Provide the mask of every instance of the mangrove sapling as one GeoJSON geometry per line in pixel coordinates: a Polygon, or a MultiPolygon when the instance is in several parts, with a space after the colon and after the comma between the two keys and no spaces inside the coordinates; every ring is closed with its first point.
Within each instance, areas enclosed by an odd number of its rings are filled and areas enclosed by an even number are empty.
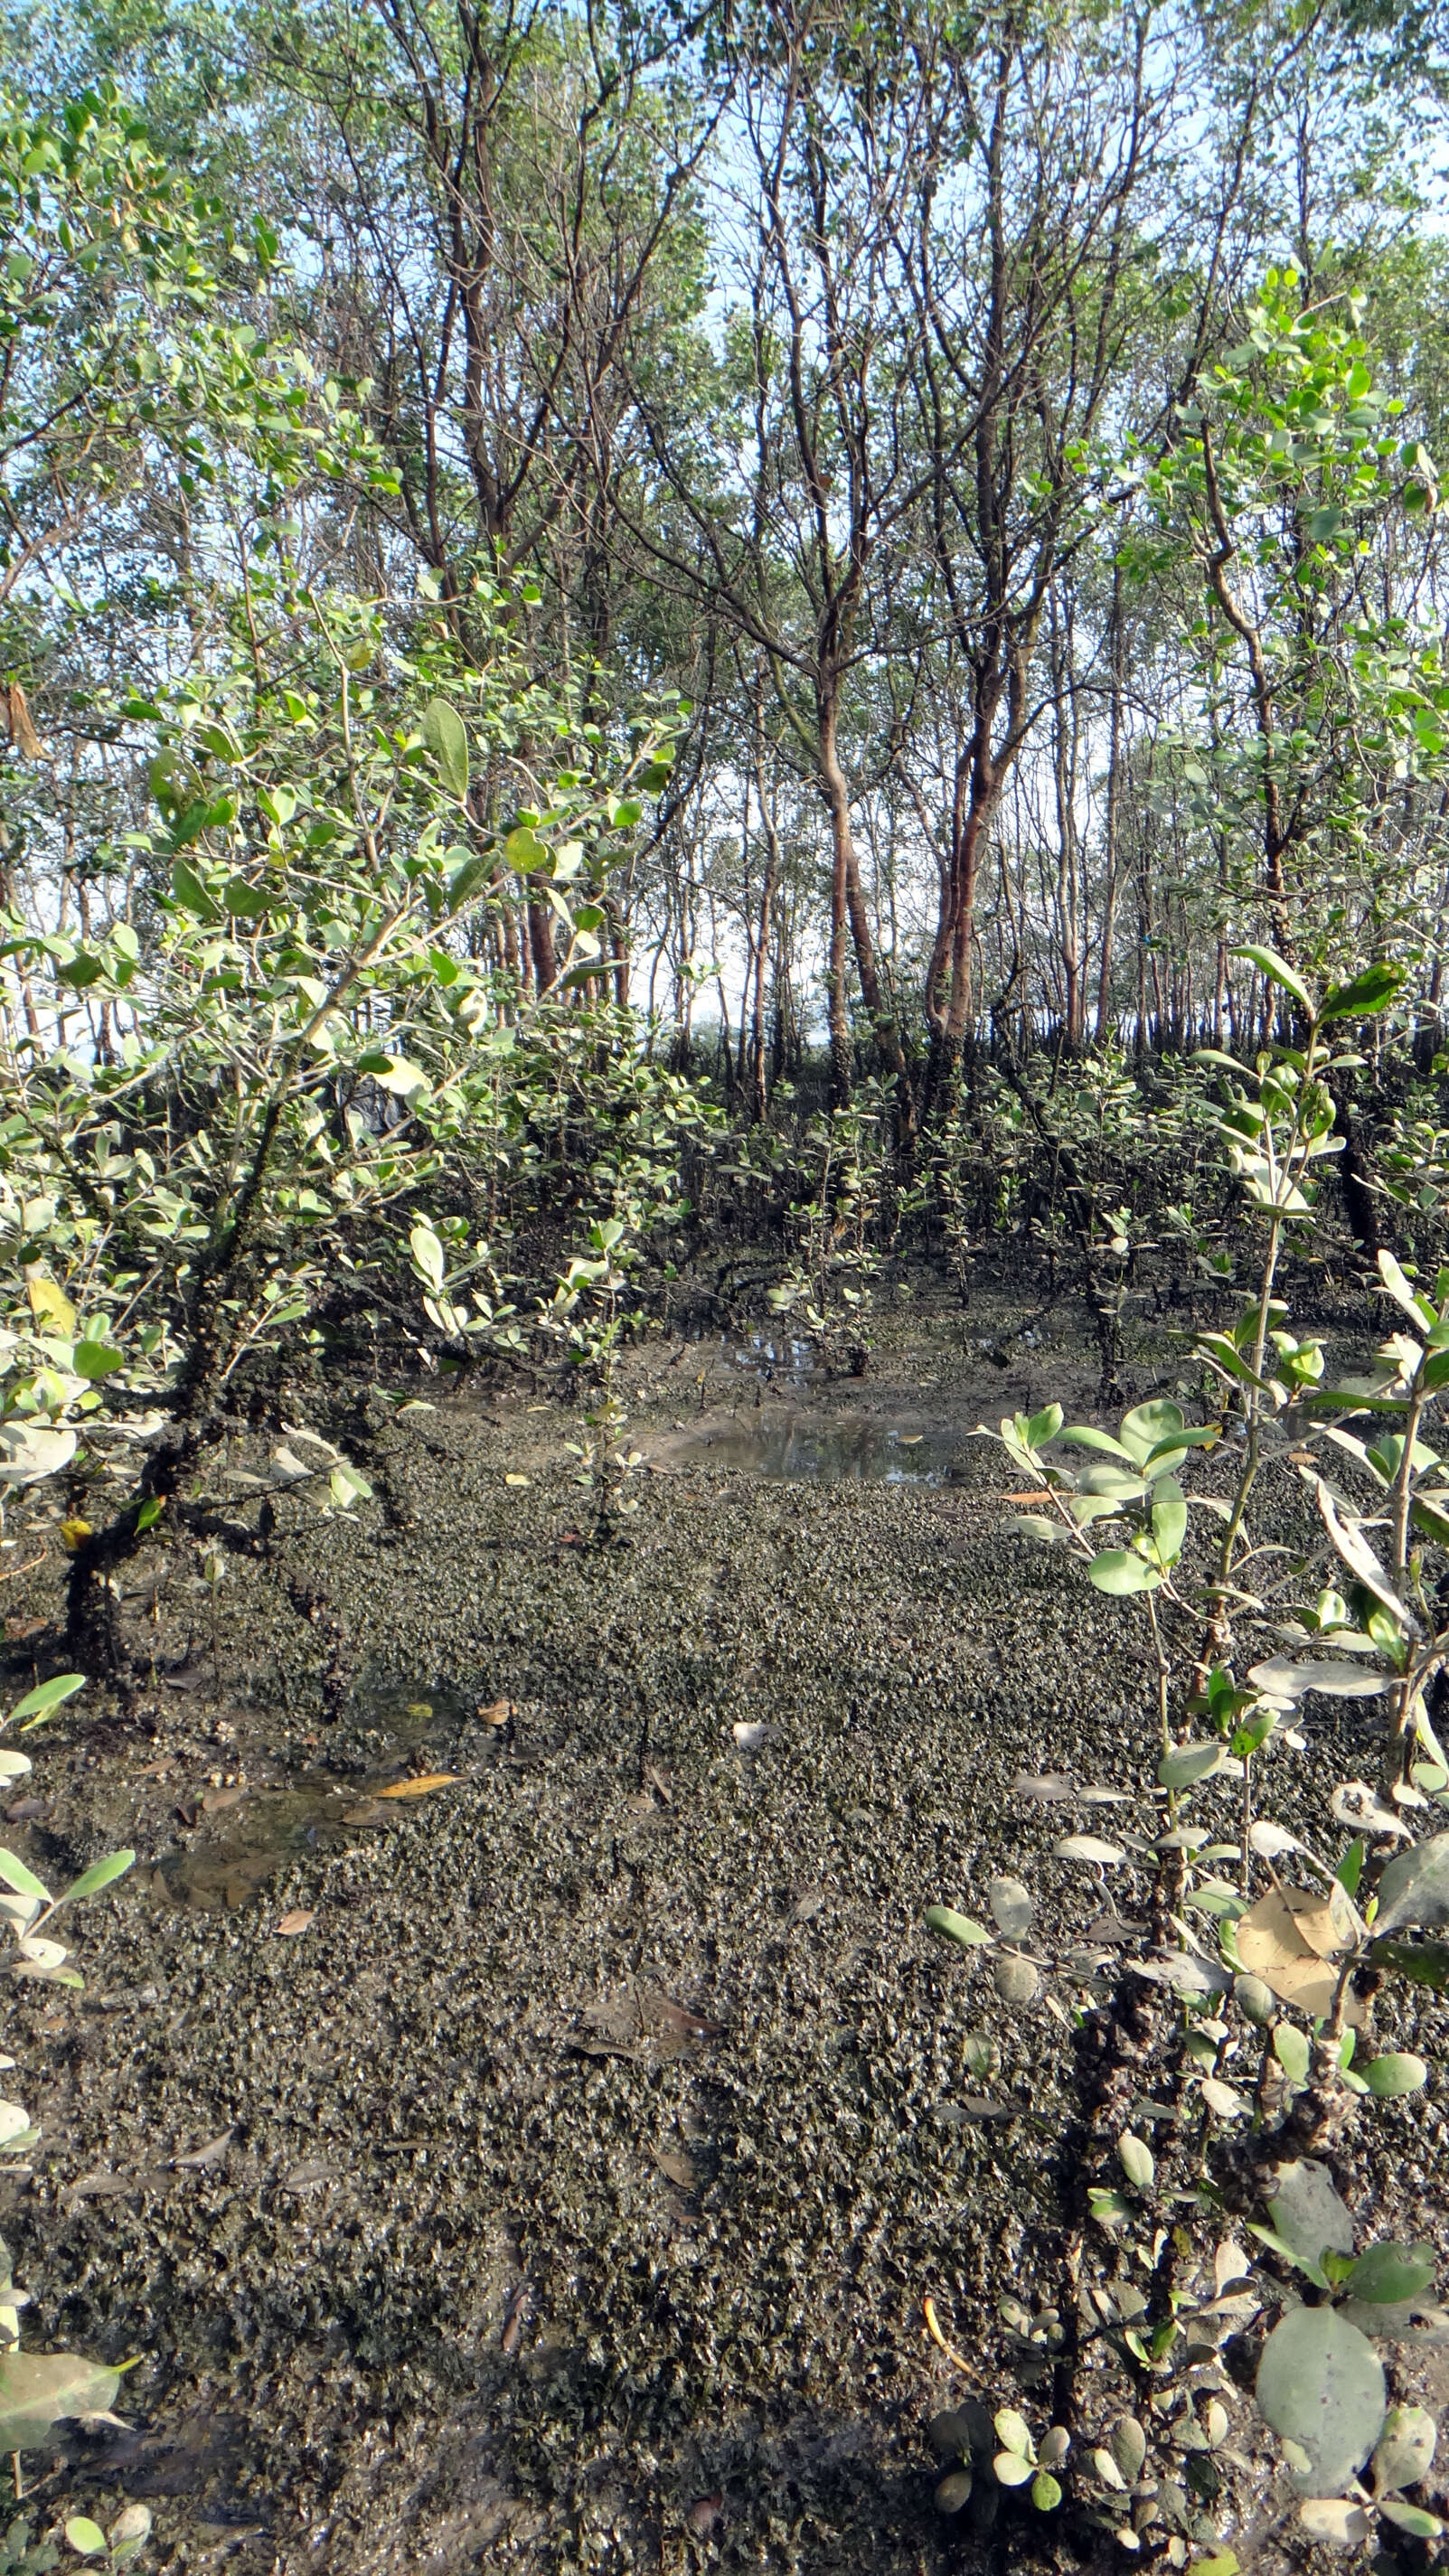
{"type": "MultiPolygon", "coordinates": [[[[1113,1902],[1077,1941],[1025,1948],[1033,1900],[1016,1880],[992,1884],[996,1932],[953,1908],[933,1907],[930,1926],[966,1948],[991,1951],[998,2005],[1027,2007],[1047,1977],[1046,2003],[1110,2050],[1131,1994],[1158,1989],[1174,2008],[1152,2028],[1154,2148],[1129,2121],[1113,2135],[1104,2107],[1075,2142],[1060,2306],[1075,2318],[1076,2364],[1110,2356],[1130,2379],[1154,2492],[1126,2478],[1109,2441],[1036,2487],[1031,2433],[990,2455],[993,2478],[1053,2510],[1065,2494],[1135,2552],[1158,2519],[1171,2564],[1208,2544],[1223,2576],[1238,2565],[1211,2517],[1241,2396],[1216,2358],[1224,2337],[1284,2306],[1285,2288],[1232,2234],[1201,2248],[1191,2211],[1270,2208],[1253,2241],[1306,2269],[1332,2315],[1288,2307],[1263,2343],[1256,2402],[1282,2438],[1308,2535],[1361,2538],[1377,2516],[1421,2537],[1439,2536],[1439,2518],[1402,2493],[1427,2471],[1434,2441],[1387,2418],[1387,2380],[1372,2332],[1406,2330],[1432,2283],[1423,2249],[1385,2244],[1354,2255],[1352,2223],[1311,2149],[1330,2147],[1358,2106],[1419,2091],[1428,2069],[1414,2051],[1370,2043],[1368,1996],[1399,1981],[1449,1988],[1449,1947],[1424,1937],[1449,1923],[1449,1831],[1419,1835],[1416,1820],[1449,1809],[1449,1766],[1428,1714],[1427,1686],[1449,1649],[1426,1559],[1449,1548],[1449,1490],[1423,1431],[1449,1375],[1449,1272],[1427,1297],[1385,1252],[1379,1276],[1412,1330],[1391,1335],[1367,1378],[1331,1387],[1320,1346],[1293,1336],[1275,1290],[1285,1229],[1312,1210],[1310,1169],[1332,1148],[1320,1029],[1381,1004],[1392,981],[1374,971],[1313,1003],[1295,976],[1309,1042],[1238,1071],[1224,1132],[1266,1239],[1257,1292],[1232,1331],[1203,1336],[1198,1352],[1239,1419],[1235,1443],[1163,1400],[1130,1409],[1114,1433],[1065,1423],[1058,1405],[1002,1423],[999,1437],[1047,1511],[1018,1516],[1013,1527],[1070,1552],[1098,1591],[1140,1604],[1154,1667],[1154,1809],[1055,1841],[1059,1860],[1137,1879],[1136,1922],[1113,1902]],[[1262,1765],[1303,1741],[1296,1720],[1311,1693],[1391,1703],[1381,1785],[1347,1780],[1331,1795],[1327,1856],[1262,1810],[1262,1765]],[[1298,1473],[1318,1509],[1322,1587],[1291,1616],[1256,1518],[1269,1457],[1298,1473]],[[1216,1517],[1222,1530],[1204,1576],[1187,1544],[1190,1503],[1216,1517]],[[1185,1480],[1222,1453],[1236,1457],[1229,1490],[1186,1493],[1185,1480]],[[1260,1653],[1240,1683],[1227,1657],[1250,1631],[1285,1652],[1260,1653]],[[1360,1480],[1355,1498],[1326,1469],[1346,1455],[1360,1480]]],[[[1020,1776],[1019,1793],[1051,1803],[1121,1801],[1125,1791],[1020,1776]]],[[[976,2115],[1009,2118],[1016,2106],[985,2099],[976,2115]]],[[[1300,1547],[1282,1553],[1296,1580],[1306,1571],[1300,1547]]]]}
{"type": "Polygon", "coordinates": [[[120,2571],[133,2564],[150,2535],[153,2520],[149,2509],[141,2504],[127,2505],[105,2530],[87,2516],[68,2516],[64,2524],[64,2536],[70,2548],[87,2563],[103,2571],[103,2576],[120,2576],[120,2571]]]}
{"type": "Polygon", "coordinates": [[[515,1304],[508,1300],[488,1243],[467,1254],[467,1222],[464,1218],[442,1219],[436,1228],[426,1217],[418,1217],[408,1236],[412,1275],[424,1286],[424,1310],[435,1328],[468,1362],[481,1352],[493,1357],[523,1358],[527,1347],[515,1304]]]}
{"type": "Polygon", "coordinates": [[[643,1464],[642,1452],[625,1447],[629,1419],[618,1388],[617,1357],[623,1331],[640,1327],[643,1313],[626,1309],[621,1300],[630,1283],[626,1220],[616,1217],[593,1223],[588,1230],[589,1253],[572,1257],[549,1304],[540,1308],[540,1324],[548,1334],[563,1341],[573,1365],[594,1377],[596,1391],[584,1414],[582,1439],[568,1444],[579,1463],[574,1480],[593,1495],[596,1512],[591,1537],[600,1544],[617,1535],[616,1522],[638,1510],[637,1499],[628,1493],[629,1481],[643,1464]]]}
{"type": "Polygon", "coordinates": [[[791,1261],[782,1279],[767,1292],[772,1313],[801,1322],[827,1374],[846,1368],[856,1377],[864,1373],[870,1345],[864,1327],[880,1262],[877,1228],[878,1200],[883,1181],[882,1142],[886,1117],[885,1087],[877,1081],[863,1085],[852,1103],[812,1123],[810,1138],[819,1154],[819,1168],[811,1191],[791,1206],[788,1219],[795,1238],[791,1261]]]}
{"type": "MultiPolygon", "coordinates": [[[[9,2252],[0,2242],[0,2454],[11,2456],[16,2499],[21,2500],[20,2454],[49,2444],[56,2423],[67,2418],[100,2416],[108,2421],[123,2371],[70,2352],[38,2353],[21,2350],[19,2320],[29,2296],[14,2283],[9,2252]]],[[[11,1977],[80,1990],[83,1980],[50,1930],[65,1907],[100,1894],[133,1867],[135,1852],[126,1848],[94,1862],[56,1894],[15,1854],[0,1849],[0,1918],[10,1935],[11,1953],[3,1971],[11,1977]]],[[[25,1695],[0,1723],[0,1732],[14,1725],[22,1735],[37,1730],[86,1686],[83,1674],[58,1675],[25,1695]]],[[[0,2101],[0,2156],[18,2158],[39,2142],[40,2132],[20,2103],[0,2101]]],[[[118,2567],[135,2555],[151,2528],[145,2508],[127,2508],[130,2520],[101,2545],[123,2553],[113,2559],[118,2567]]],[[[12,1782],[30,1773],[30,1756],[8,1747],[0,1751],[0,1781],[12,1782]]],[[[34,2557],[27,2537],[12,2554],[12,2566],[31,2569],[50,2562],[34,2557]]],[[[10,2071],[15,2061],[7,2057],[0,2064],[10,2071]]]]}
{"type": "MultiPolygon", "coordinates": [[[[158,935],[145,948],[124,920],[92,939],[7,920],[7,951],[65,1040],[79,993],[109,1014],[106,1050],[13,1037],[0,1161],[7,1320],[0,1413],[12,1478],[123,1462],[126,1430],[141,1468],[124,1507],[91,1530],[71,1569],[71,1631],[119,1657],[104,1577],[134,1542],[145,1502],[175,1497],[177,1510],[229,1384],[246,1357],[274,1349],[358,1260],[370,1260],[377,1218],[433,1181],[458,1148],[476,1094],[493,1092],[519,994],[473,953],[485,918],[543,904],[567,942],[556,980],[564,989],[599,951],[589,899],[643,807],[604,783],[594,762],[567,767],[573,713],[523,672],[514,593],[480,583],[471,607],[475,662],[460,663],[444,614],[409,604],[408,653],[395,652],[397,610],[339,593],[294,595],[271,567],[258,583],[258,652],[276,684],[259,697],[255,670],[201,676],[119,715],[161,738],[149,772],[157,822],[137,842],[160,880],[158,935]],[[506,811],[494,814],[475,774],[474,751],[512,790],[506,811]],[[557,766],[537,776],[518,745],[531,725],[552,745],[557,766]]],[[[618,784],[651,792],[667,776],[669,719],[636,729],[618,784]]]]}

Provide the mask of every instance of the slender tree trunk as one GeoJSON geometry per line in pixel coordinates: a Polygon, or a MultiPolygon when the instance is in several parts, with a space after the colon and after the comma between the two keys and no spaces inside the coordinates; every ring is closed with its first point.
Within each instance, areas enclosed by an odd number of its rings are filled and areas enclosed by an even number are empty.
{"type": "Polygon", "coordinates": [[[541,996],[552,988],[556,980],[556,968],[551,917],[546,907],[540,904],[529,904],[528,911],[529,939],[536,991],[541,996]]]}
{"type": "Polygon", "coordinates": [[[832,827],[832,890],[830,979],[832,1098],[837,1106],[846,1104],[851,1090],[851,1044],[845,985],[845,933],[848,920],[865,1009],[870,1017],[876,1045],[896,1084],[898,1140],[908,1153],[915,1136],[915,1105],[896,1017],[885,1005],[851,823],[848,786],[838,758],[838,688],[828,683],[821,691],[818,703],[820,773],[832,827]]]}

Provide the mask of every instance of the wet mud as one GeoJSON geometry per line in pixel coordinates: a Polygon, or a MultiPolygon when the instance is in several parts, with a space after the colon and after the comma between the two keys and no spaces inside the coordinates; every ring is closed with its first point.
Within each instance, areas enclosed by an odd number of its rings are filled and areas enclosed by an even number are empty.
{"type": "MultiPolygon", "coordinates": [[[[17,1991],[6,2039],[43,2142],[0,2186],[0,2224],[33,2299],[32,2336],[136,2361],[121,2401],[131,2429],[72,2439],[63,2482],[37,2457],[38,2493],[151,2502],[159,2568],[434,2576],[472,2569],[964,2572],[1024,2563],[1018,2523],[964,2529],[937,2516],[927,2421],[970,2389],[922,2330],[926,2292],[997,2402],[1012,2389],[995,2302],[1025,2282],[1056,2218],[1048,2143],[1071,2119],[1072,2052],[1044,2002],[1006,2012],[979,1963],[932,1940],[925,1905],[979,1902],[990,1873],[1012,1871],[1077,1922],[1099,1901],[1050,1850],[1063,1818],[1011,1792],[1018,1769],[1100,1780],[1151,1776],[1150,1675],[1134,1622],[999,1528],[1010,1467],[970,1426],[1024,1400],[1090,1400],[1091,1357],[1066,1337],[996,1362],[950,1310],[920,1317],[861,1386],[694,1345],[625,1355],[641,1465],[620,1542],[594,1547],[565,1412],[542,1399],[428,1391],[437,1409],[403,1415],[374,1391],[337,1391],[313,1416],[365,1466],[375,1498],[344,1518],[282,1493],[264,1535],[255,1501],[234,1506],[223,1580],[160,1533],[131,1569],[124,1630],[149,1684],[129,1725],[94,1692],[35,1744],[41,1809],[5,1829],[34,1867],[58,1871],[125,1840],[140,1856],[119,1897],[76,1910],[85,1994],[17,1991]],[[996,2089],[1030,2101],[1037,2128],[964,2116],[970,2036],[1000,2048],[996,2089]]],[[[1366,2150],[1365,2189],[1423,2202],[1446,2137],[1437,2071],[1428,2095],[1387,2107],[1366,2150]]],[[[17,1685],[59,1610],[65,1566],[56,1547],[6,1598],[17,1685]]],[[[1362,1706],[1316,1717],[1293,1794],[1362,1766],[1362,1706]]]]}

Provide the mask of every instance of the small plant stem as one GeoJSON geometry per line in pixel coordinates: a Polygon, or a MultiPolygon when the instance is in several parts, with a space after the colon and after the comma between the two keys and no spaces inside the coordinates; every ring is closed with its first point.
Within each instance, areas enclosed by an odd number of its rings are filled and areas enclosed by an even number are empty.
{"type": "MultiPolygon", "coordinates": [[[[1246,1390],[1245,1413],[1248,1429],[1246,1452],[1219,1555],[1219,1581],[1214,1594],[1213,1641],[1218,1642],[1222,1634],[1224,1601],[1230,1583],[1234,1555],[1261,1460],[1261,1387],[1256,1385],[1246,1390]]],[[[1261,1279],[1252,1360],[1254,1378],[1262,1378],[1270,1311],[1282,1236],[1282,1219],[1275,1213],[1271,1222],[1268,1246],[1261,1279]]]]}
{"type": "Polygon", "coordinates": [[[1393,1565],[1395,1588],[1402,1596],[1406,1589],[1408,1573],[1408,1543],[1414,1472],[1413,1460],[1425,1398],[1417,1384],[1411,1394],[1403,1437],[1403,1446],[1393,1487],[1394,1531],[1393,1565]]]}
{"type": "MultiPolygon", "coordinates": [[[[1164,1646],[1153,1593],[1149,1591],[1145,1595],[1156,1658],[1159,1725],[1163,1755],[1168,1755],[1173,1750],[1169,1718],[1169,1693],[1170,1665],[1164,1646]]],[[[1173,1813],[1174,1793],[1169,1790],[1169,1813],[1173,1813]]]]}

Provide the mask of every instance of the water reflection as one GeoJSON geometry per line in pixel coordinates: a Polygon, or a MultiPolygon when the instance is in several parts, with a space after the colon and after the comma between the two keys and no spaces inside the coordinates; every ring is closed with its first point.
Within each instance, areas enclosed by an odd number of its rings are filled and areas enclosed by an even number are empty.
{"type": "Polygon", "coordinates": [[[416,1681],[370,1674],[359,1682],[348,1711],[348,1733],[365,1748],[365,1767],[349,1775],[312,1765],[284,1783],[258,1784],[231,1800],[189,1845],[162,1854],[150,1876],[150,1894],[163,1902],[202,1912],[236,1909],[257,1897],[289,1861],[302,1853],[340,1851],[364,1832],[400,1824],[409,1802],[378,1794],[408,1770],[438,1769],[463,1772],[482,1758],[496,1758],[504,1744],[500,1730],[480,1720],[478,1695],[449,1682],[420,1686],[416,1681]]]}
{"type": "Polygon", "coordinates": [[[670,1463],[711,1465],[781,1481],[941,1484],[964,1462],[964,1443],[957,1429],[944,1427],[887,1426],[856,1416],[826,1421],[785,1413],[702,1423],[671,1448],[670,1463]]]}
{"type": "Polygon", "coordinates": [[[727,1334],[720,1337],[722,1354],[728,1365],[767,1384],[782,1381],[803,1385],[816,1371],[817,1354],[808,1340],[778,1335],[757,1327],[742,1341],[732,1340],[727,1334]]]}

